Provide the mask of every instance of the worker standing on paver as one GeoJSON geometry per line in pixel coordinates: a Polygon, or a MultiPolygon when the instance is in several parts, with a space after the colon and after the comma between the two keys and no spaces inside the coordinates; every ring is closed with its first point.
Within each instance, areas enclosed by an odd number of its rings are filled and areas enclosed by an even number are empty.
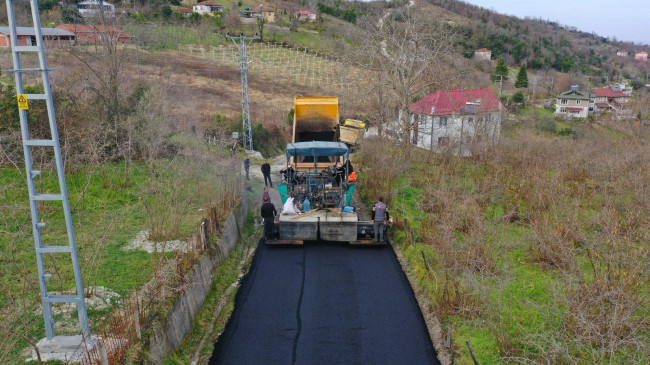
{"type": "Polygon", "coordinates": [[[261,167],[261,171],[263,174],[264,178],[265,186],[269,186],[272,187],[271,174],[271,169],[270,165],[267,160],[265,160],[261,167]],[[267,181],[268,179],[268,183],[267,185],[267,181]]]}
{"type": "Polygon", "coordinates": [[[383,197],[379,195],[377,203],[373,206],[373,218],[375,237],[375,241],[379,243],[384,241],[384,227],[386,219],[388,216],[388,212],[387,207],[385,203],[383,203],[383,197]]]}
{"type": "Polygon", "coordinates": [[[273,204],[270,202],[268,197],[265,197],[263,205],[261,207],[261,215],[263,219],[264,225],[264,240],[273,240],[274,222],[275,218],[277,215],[277,211],[273,204]]]}
{"type": "Polygon", "coordinates": [[[251,162],[248,156],[247,156],[244,161],[244,167],[246,175],[246,180],[250,180],[249,177],[249,170],[251,162]]]}

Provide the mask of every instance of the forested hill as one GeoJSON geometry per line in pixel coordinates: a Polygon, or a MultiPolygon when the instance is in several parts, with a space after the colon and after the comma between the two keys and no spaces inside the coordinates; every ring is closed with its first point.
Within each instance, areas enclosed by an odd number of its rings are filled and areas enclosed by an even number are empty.
{"type": "Polygon", "coordinates": [[[562,72],[578,72],[592,76],[608,76],[612,77],[628,75],[632,78],[639,77],[649,71],[647,64],[638,65],[634,60],[634,54],[641,50],[649,51],[647,44],[643,46],[604,37],[592,33],[582,32],[575,28],[539,18],[520,18],[500,14],[488,9],[455,0],[424,0],[433,5],[459,16],[453,21],[463,34],[461,46],[466,57],[472,57],[474,49],[485,48],[491,49],[493,58],[504,57],[508,63],[515,66],[525,64],[530,69],[545,69],[552,68],[562,72]],[[626,52],[628,57],[617,56],[618,51],[626,52]]]}
{"type": "MultiPolygon", "coordinates": [[[[523,19],[503,14],[458,0],[414,0],[416,5],[424,5],[422,14],[429,14],[433,22],[440,21],[445,22],[457,28],[462,35],[458,44],[465,57],[472,58],[475,49],[486,48],[491,50],[493,59],[503,57],[509,65],[517,67],[526,63],[527,69],[538,70],[554,69],[566,73],[578,73],[607,80],[624,78],[641,81],[650,70],[650,64],[646,63],[640,64],[634,60],[634,55],[641,50],[650,51],[650,46],[634,44],[581,31],[574,27],[562,25],[555,22],[539,18],[527,18],[523,19]],[[617,52],[625,52],[627,57],[617,56],[617,52]]],[[[330,14],[351,22],[359,21],[365,14],[380,12],[389,8],[408,6],[409,0],[394,0],[383,2],[369,2],[330,0],[318,0],[318,7],[321,13],[330,14]]]]}

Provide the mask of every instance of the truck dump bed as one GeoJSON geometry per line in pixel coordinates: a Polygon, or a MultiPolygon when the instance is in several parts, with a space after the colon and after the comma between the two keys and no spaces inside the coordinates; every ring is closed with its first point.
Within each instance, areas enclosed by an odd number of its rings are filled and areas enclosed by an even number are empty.
{"type": "Polygon", "coordinates": [[[294,100],[294,121],[292,142],[321,141],[337,141],[337,127],[339,118],[337,97],[296,97],[294,100]]]}

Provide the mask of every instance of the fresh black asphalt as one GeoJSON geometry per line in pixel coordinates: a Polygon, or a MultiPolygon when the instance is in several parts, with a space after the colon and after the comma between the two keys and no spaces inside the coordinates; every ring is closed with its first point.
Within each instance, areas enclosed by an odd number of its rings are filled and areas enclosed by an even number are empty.
{"type": "Polygon", "coordinates": [[[235,309],[223,333],[216,344],[209,364],[439,364],[413,292],[390,246],[361,247],[329,243],[307,243],[303,246],[289,247],[270,247],[260,243],[249,274],[244,278],[236,298],[235,309]]]}

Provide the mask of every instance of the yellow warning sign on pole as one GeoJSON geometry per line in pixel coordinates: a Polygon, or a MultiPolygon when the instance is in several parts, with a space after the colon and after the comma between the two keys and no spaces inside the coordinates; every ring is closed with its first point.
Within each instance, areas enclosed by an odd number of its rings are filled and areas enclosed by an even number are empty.
{"type": "Polygon", "coordinates": [[[18,105],[19,109],[24,110],[25,110],[29,109],[27,95],[25,94],[18,94],[17,97],[18,105]]]}

